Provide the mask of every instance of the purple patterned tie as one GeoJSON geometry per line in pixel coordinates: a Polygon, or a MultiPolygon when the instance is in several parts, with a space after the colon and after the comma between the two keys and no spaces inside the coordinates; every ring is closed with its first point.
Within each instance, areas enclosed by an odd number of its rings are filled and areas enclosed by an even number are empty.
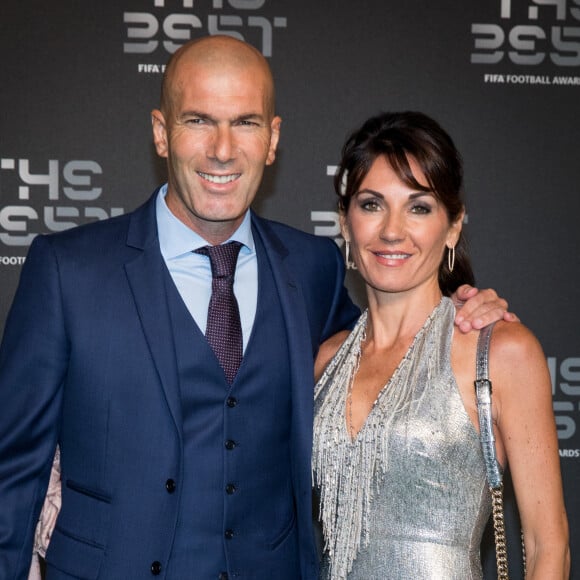
{"type": "Polygon", "coordinates": [[[212,270],[212,293],[208,310],[206,337],[220,364],[230,385],[232,384],[242,360],[242,333],[238,305],[233,290],[235,271],[238,255],[242,245],[238,242],[231,242],[226,244],[199,248],[194,252],[209,256],[212,270]]]}

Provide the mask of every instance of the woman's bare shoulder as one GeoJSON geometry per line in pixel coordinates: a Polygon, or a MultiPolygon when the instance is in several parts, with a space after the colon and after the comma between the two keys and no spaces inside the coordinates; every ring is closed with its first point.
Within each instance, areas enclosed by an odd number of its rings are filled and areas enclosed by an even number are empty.
{"type": "MultiPolygon", "coordinates": [[[[541,345],[533,333],[524,325],[518,322],[508,322],[500,321],[495,324],[491,337],[489,361],[491,377],[496,379],[505,378],[512,382],[517,374],[527,370],[532,366],[536,368],[545,364],[545,359],[541,345]]],[[[479,335],[479,331],[474,331],[467,333],[454,332],[453,349],[453,366],[458,377],[464,376],[465,380],[471,384],[476,355],[476,348],[479,335]]]]}
{"type": "Polygon", "coordinates": [[[350,331],[344,330],[334,335],[322,343],[319,349],[315,362],[315,380],[317,381],[344,341],[350,333],[350,331]]]}
{"type": "Polygon", "coordinates": [[[520,364],[535,358],[540,358],[543,362],[544,358],[542,347],[533,332],[520,322],[508,322],[500,321],[495,325],[491,341],[491,350],[490,355],[493,361],[501,367],[504,366],[511,367],[515,364],[520,364]]]}
{"type": "Polygon", "coordinates": [[[541,345],[535,335],[525,326],[517,322],[504,322],[496,324],[492,337],[490,348],[490,372],[498,405],[497,422],[506,429],[515,421],[539,423],[538,414],[551,414],[552,402],[551,383],[545,355],[541,345]]]}

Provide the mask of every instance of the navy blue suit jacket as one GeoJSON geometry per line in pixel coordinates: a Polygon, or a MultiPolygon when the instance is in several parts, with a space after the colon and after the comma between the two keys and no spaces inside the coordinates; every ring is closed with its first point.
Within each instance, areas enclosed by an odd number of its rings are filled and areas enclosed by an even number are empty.
{"type": "MultiPolygon", "coordinates": [[[[165,489],[166,479],[180,473],[182,458],[181,412],[174,347],[175,340],[169,319],[164,288],[165,265],[160,252],[156,227],[154,195],[145,205],[130,214],[35,239],[22,271],[21,280],[6,324],[0,357],[0,578],[26,578],[30,561],[34,531],[45,494],[54,450],[58,442],[61,452],[63,505],[47,556],[56,577],[123,579],[149,577],[151,561],[169,559],[178,516],[178,503],[165,489]]],[[[272,267],[287,332],[292,385],[292,460],[303,578],[315,579],[316,570],[311,519],[311,473],[313,358],[321,341],[341,329],[352,325],[358,313],[343,287],[344,267],[339,251],[331,240],[319,238],[252,215],[252,225],[262,238],[272,267]]],[[[192,577],[189,569],[182,577],[192,577]]]]}

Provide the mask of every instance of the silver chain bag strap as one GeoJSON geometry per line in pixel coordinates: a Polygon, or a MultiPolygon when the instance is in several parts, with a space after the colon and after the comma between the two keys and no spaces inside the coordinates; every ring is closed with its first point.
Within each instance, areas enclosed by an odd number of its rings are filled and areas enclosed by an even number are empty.
{"type": "MultiPolygon", "coordinates": [[[[492,386],[489,376],[489,346],[492,331],[495,323],[485,326],[481,331],[478,338],[476,362],[476,379],[474,383],[477,402],[478,417],[482,449],[492,500],[492,515],[496,553],[497,576],[499,580],[509,580],[503,497],[503,475],[497,460],[493,427],[491,400],[492,386]]],[[[525,551],[522,533],[522,546],[524,578],[526,574],[526,566],[525,551]]]]}

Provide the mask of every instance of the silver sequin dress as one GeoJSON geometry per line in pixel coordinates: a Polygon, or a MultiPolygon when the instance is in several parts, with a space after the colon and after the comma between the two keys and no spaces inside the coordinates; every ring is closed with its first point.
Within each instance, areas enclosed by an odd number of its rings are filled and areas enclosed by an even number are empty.
{"type": "Polygon", "coordinates": [[[313,459],[313,477],[320,501],[320,513],[325,541],[321,577],[326,580],[482,580],[479,548],[482,534],[492,508],[479,437],[465,409],[451,368],[450,355],[455,309],[450,299],[444,297],[427,320],[390,380],[380,393],[366,422],[354,440],[349,436],[345,414],[349,387],[357,367],[361,341],[366,327],[366,311],[329,365],[316,387],[313,459]]]}

